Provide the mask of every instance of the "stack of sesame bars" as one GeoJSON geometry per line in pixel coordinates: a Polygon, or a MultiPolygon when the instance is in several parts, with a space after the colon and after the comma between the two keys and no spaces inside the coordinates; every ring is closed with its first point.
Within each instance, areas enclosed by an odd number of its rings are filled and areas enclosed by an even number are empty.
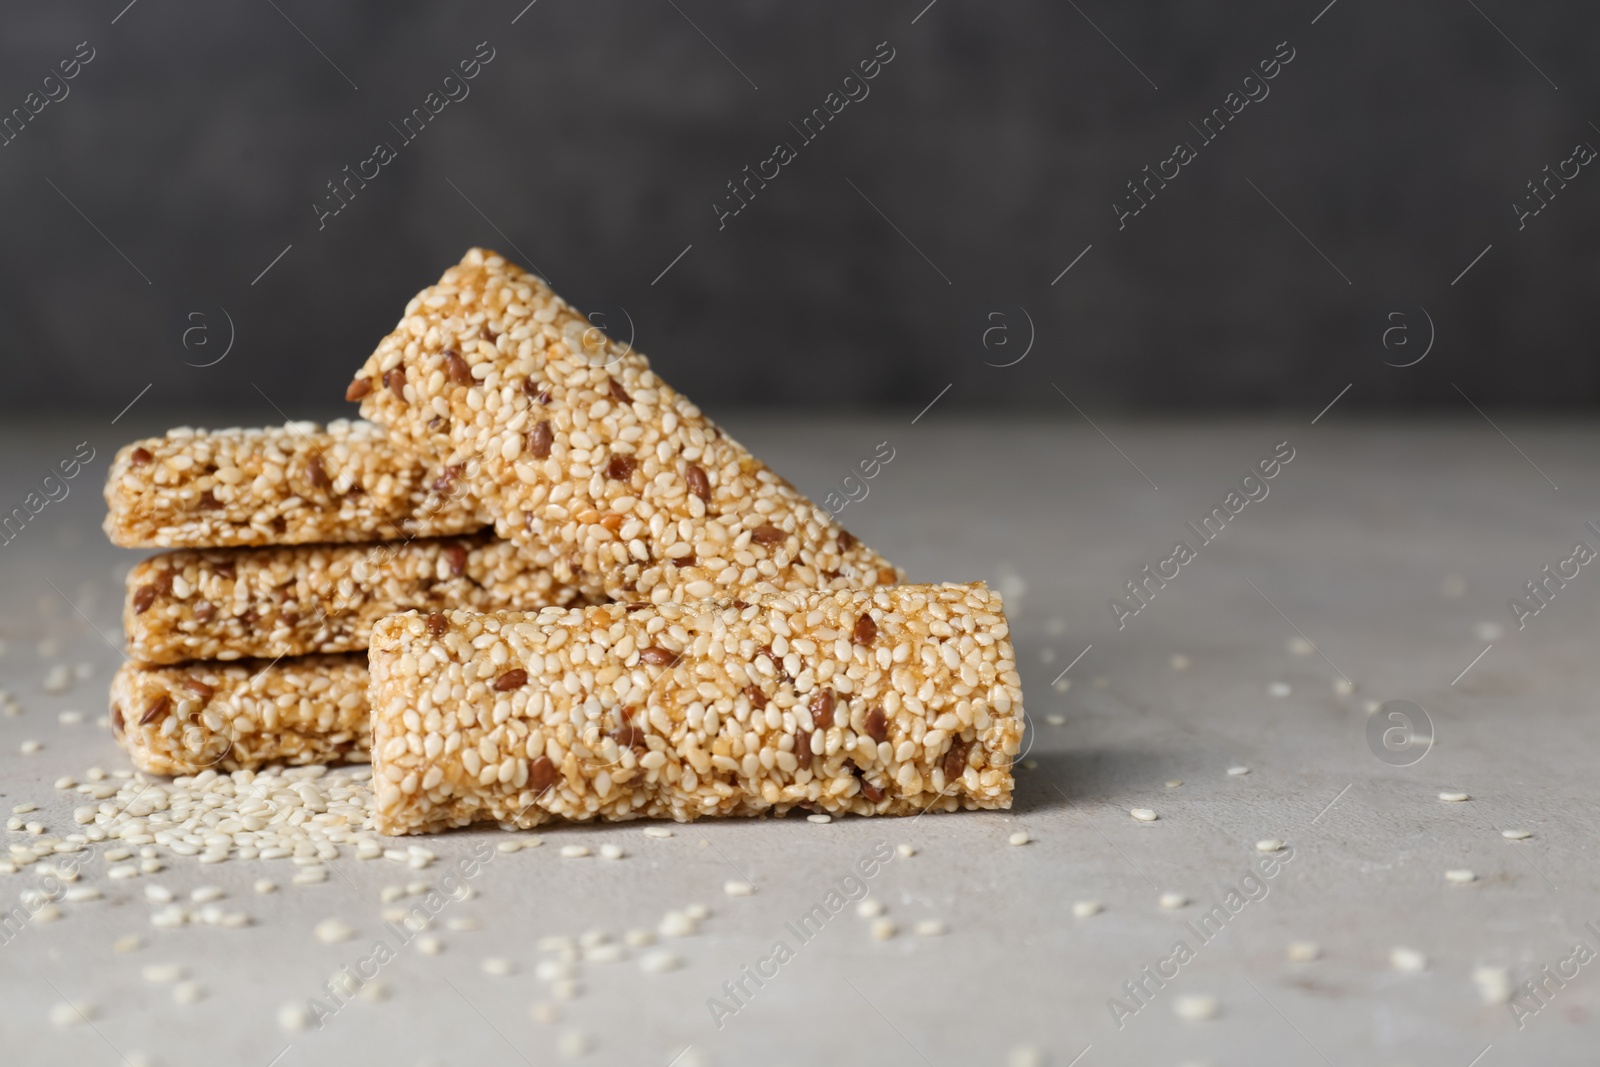
{"type": "Polygon", "coordinates": [[[536,276],[476,248],[412,301],[346,390],[367,421],[208,432],[183,429],[121,449],[108,479],[106,533],[119,546],[164,549],[129,572],[124,618],[129,660],[111,686],[113,731],[141,770],[159,774],[372,761],[376,828],[387,833],[428,832],[490,818],[512,827],[557,819],[691,818],[804,810],[880,814],[1009,806],[1021,731],[1021,687],[1000,598],[981,584],[917,585],[772,471],[654,373],[644,356],[604,335],[536,276]]]}

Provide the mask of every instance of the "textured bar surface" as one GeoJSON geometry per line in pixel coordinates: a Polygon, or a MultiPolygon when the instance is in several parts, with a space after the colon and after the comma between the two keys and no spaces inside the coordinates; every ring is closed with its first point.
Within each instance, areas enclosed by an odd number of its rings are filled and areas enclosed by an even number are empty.
{"type": "Polygon", "coordinates": [[[396,446],[383,429],[359,420],[337,420],[324,427],[304,422],[266,429],[172,430],[166,436],[134,442],[118,450],[104,490],[109,512],[103,526],[112,543],[125,547],[166,548],[374,541],[420,536],[445,536],[479,531],[491,522],[457,478],[459,473],[396,446]]]}
{"type": "Polygon", "coordinates": [[[112,730],[139,770],[163,775],[190,774],[209,768],[225,771],[256,768],[270,764],[320,764],[369,761],[370,729],[367,658],[359,654],[318,656],[225,664],[204,662],[172,667],[140,668],[124,665],[113,678],[110,699],[112,730]]]}
{"type": "Polygon", "coordinates": [[[359,545],[329,545],[172,551],[154,556],[136,565],[128,574],[123,618],[130,659],[145,664],[365,651],[376,620],[413,609],[532,610],[581,602],[577,591],[554,581],[550,554],[482,534],[459,538],[422,539],[359,545]]]}
{"type": "Polygon", "coordinates": [[[501,537],[558,550],[558,579],[617,600],[689,603],[720,595],[758,597],[789,590],[857,588],[893,584],[904,576],[717,427],[697,407],[653,374],[644,355],[608,337],[550,290],[543,281],[490,252],[474,248],[436,284],[413,298],[396,330],[383,340],[356,377],[347,396],[362,399],[362,413],[423,454],[442,456],[463,471],[462,480],[493,514],[501,537]]]}
{"type": "Polygon", "coordinates": [[[390,617],[377,624],[371,646],[375,826],[388,834],[428,832],[490,819],[525,827],[549,821],[780,814],[793,807],[836,813],[905,815],[931,810],[1009,807],[1023,724],[1020,683],[999,594],[977,584],[789,594],[755,605],[719,600],[689,607],[609,605],[493,615],[458,612],[390,617]]]}

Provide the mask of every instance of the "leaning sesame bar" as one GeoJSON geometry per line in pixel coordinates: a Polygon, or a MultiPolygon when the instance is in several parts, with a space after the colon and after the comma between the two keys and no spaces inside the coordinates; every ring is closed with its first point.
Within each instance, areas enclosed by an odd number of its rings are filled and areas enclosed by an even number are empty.
{"type": "Polygon", "coordinates": [[[180,666],[145,668],[124,665],[112,679],[110,712],[113,731],[140,771],[168,775],[196,773],[211,766],[221,770],[256,768],[271,763],[316,764],[369,761],[370,721],[367,696],[368,670],[364,655],[349,654],[230,663],[199,662],[180,666]]]}
{"type": "Polygon", "coordinates": [[[369,541],[417,536],[443,536],[478,531],[490,521],[458,482],[458,472],[396,447],[383,429],[362,421],[338,420],[323,427],[305,422],[265,429],[197,430],[182,428],[123,447],[114,459],[104,492],[109,511],[103,527],[113,543],[125,547],[160,548],[369,541]]]}
{"type": "Polygon", "coordinates": [[[488,819],[527,828],[549,821],[781,814],[794,807],[833,813],[904,815],[933,810],[1010,807],[1011,765],[1022,735],[1020,684],[1000,596],[981,584],[786,593],[761,604],[714,600],[691,606],[618,604],[490,615],[456,611],[390,617],[375,627],[371,649],[375,827],[385,834],[430,832],[488,819]]]}
{"type": "Polygon", "coordinates": [[[128,572],[123,619],[130,659],[145,665],[366,650],[376,620],[412,609],[530,610],[581,601],[577,591],[553,580],[551,552],[539,552],[484,534],[460,538],[433,538],[370,544],[180,550],[149,557],[128,572]]]}
{"type": "Polygon", "coordinates": [[[760,597],[793,590],[858,588],[894,584],[904,576],[721,430],[693,404],[654,374],[645,356],[609,338],[537,278],[493,253],[474,248],[436,284],[413,298],[396,330],[383,340],[351,384],[346,399],[362,400],[361,414],[387,427],[399,443],[462,468],[464,483],[494,516],[501,537],[558,550],[558,578],[619,601],[692,602],[719,595],[760,597]]]}

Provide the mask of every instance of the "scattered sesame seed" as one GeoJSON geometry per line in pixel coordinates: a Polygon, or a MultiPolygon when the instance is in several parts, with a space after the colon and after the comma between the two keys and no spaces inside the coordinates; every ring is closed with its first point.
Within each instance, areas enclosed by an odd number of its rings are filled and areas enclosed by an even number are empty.
{"type": "Polygon", "coordinates": [[[1266,853],[1271,853],[1280,851],[1285,848],[1285,841],[1275,838],[1258,840],[1255,845],[1257,852],[1266,853]]]}
{"type": "Polygon", "coordinates": [[[113,942],[113,951],[119,954],[126,954],[137,950],[143,946],[143,939],[137,935],[126,935],[113,942]]]}
{"type": "Polygon", "coordinates": [[[1172,670],[1183,670],[1188,668],[1191,664],[1191,660],[1187,655],[1181,654],[1175,654],[1170,657],[1169,664],[1172,670]]]}
{"type": "Polygon", "coordinates": [[[365,1002],[370,1003],[379,1003],[388,1000],[393,989],[386,983],[378,980],[370,981],[358,991],[357,996],[365,1002]]]}
{"type": "Polygon", "coordinates": [[[1437,795],[1439,800],[1445,802],[1463,802],[1471,799],[1468,793],[1462,792],[1441,792],[1437,795]]]}
{"type": "Polygon", "coordinates": [[[503,957],[487,957],[480,962],[480,968],[486,975],[497,976],[509,976],[515,972],[515,964],[510,960],[503,957]]]}
{"type": "Polygon", "coordinates": [[[282,1030],[293,1032],[300,1032],[309,1029],[313,1021],[310,1012],[303,1004],[295,1003],[283,1004],[279,1009],[277,1017],[278,1024],[282,1030]]]}
{"type": "Polygon", "coordinates": [[[806,816],[808,822],[816,824],[823,824],[830,823],[832,819],[831,815],[824,813],[814,813],[806,816]]]}
{"type": "Polygon", "coordinates": [[[1161,895],[1159,899],[1160,908],[1171,910],[1183,908],[1189,904],[1189,899],[1185,894],[1178,892],[1166,892],[1161,895]]]}
{"type": "Polygon", "coordinates": [[[1074,903],[1072,907],[1073,917],[1080,919],[1084,919],[1092,917],[1098,914],[1103,910],[1103,906],[1100,902],[1091,900],[1082,900],[1074,903]]]}
{"type": "Polygon", "coordinates": [[[1502,837],[1509,840],[1524,840],[1533,836],[1532,832],[1522,829],[1507,829],[1501,831],[1502,837]]]}
{"type": "Polygon", "coordinates": [[[1227,774],[1231,776],[1244,776],[1250,774],[1250,768],[1246,766],[1238,765],[1227,768],[1227,774]]]}
{"type": "Polygon", "coordinates": [[[1336,695],[1348,697],[1354,693],[1355,689],[1355,684],[1348,679],[1341,677],[1333,681],[1332,685],[1336,695]]]}
{"type": "Polygon", "coordinates": [[[748,882],[737,880],[730,880],[725,882],[723,888],[726,895],[731,896],[749,896],[753,894],[755,888],[748,882]]]}
{"type": "Polygon", "coordinates": [[[910,858],[916,854],[916,848],[908,843],[902,843],[896,846],[897,855],[903,858],[910,858]]]}
{"type": "Polygon", "coordinates": [[[56,1003],[51,1009],[49,1015],[50,1022],[60,1029],[87,1023],[96,1013],[94,1006],[86,1002],[68,1003],[56,1003]]]}
{"type": "Polygon", "coordinates": [[[319,866],[315,867],[306,867],[297,872],[291,881],[296,885],[309,885],[321,883],[327,881],[328,873],[325,867],[319,866]]]}
{"type": "Polygon", "coordinates": [[[269,894],[276,891],[277,884],[268,879],[263,878],[255,881],[253,885],[254,891],[259,894],[269,894]]]}
{"type": "Polygon", "coordinates": [[[1031,839],[1027,830],[1019,830],[1014,832],[1007,838],[1008,844],[1015,846],[1021,846],[1030,843],[1031,839]]]}
{"type": "Polygon", "coordinates": [[[1151,822],[1156,821],[1159,817],[1156,812],[1151,809],[1145,808],[1134,808],[1130,810],[1130,814],[1135,820],[1143,822],[1151,822]]]}
{"type": "Polygon", "coordinates": [[[36,809],[36,805],[29,803],[24,803],[13,806],[12,813],[18,815],[31,813],[36,809]]]}
{"type": "Polygon", "coordinates": [[[627,931],[624,937],[625,943],[632,947],[645,947],[655,943],[656,936],[653,931],[641,928],[635,928],[627,931]]]}
{"type": "Polygon", "coordinates": [[[941,920],[935,919],[918,921],[913,928],[915,935],[922,937],[934,937],[946,935],[949,929],[947,924],[941,920]]]}
{"type": "Polygon", "coordinates": [[[565,1058],[579,1058],[588,1054],[593,1048],[593,1042],[589,1036],[580,1031],[569,1031],[561,1036],[558,1042],[558,1053],[565,1058]]]}
{"type": "Polygon", "coordinates": [[[75,725],[80,724],[83,720],[83,713],[75,710],[66,710],[59,713],[58,720],[62,725],[75,725]]]}
{"type": "Polygon", "coordinates": [[[534,1020],[543,1024],[552,1025],[559,1023],[562,1017],[559,1009],[554,1005],[544,1002],[538,1002],[531,1007],[530,1014],[534,1020]]]}
{"type": "Polygon", "coordinates": [[[1183,784],[1183,780],[1179,779],[1169,779],[1164,784],[1165,788],[1172,789],[1181,787],[1183,784]]]}
{"type": "Polygon", "coordinates": [[[1216,997],[1206,994],[1181,994],[1174,1001],[1174,1012],[1184,1021],[1203,1021],[1215,1018],[1220,1011],[1220,1003],[1216,997]]]}
{"type": "Polygon", "coordinates": [[[893,938],[897,932],[895,924],[887,919],[880,918],[874,921],[870,929],[872,938],[881,941],[893,938]]]}
{"type": "Polygon", "coordinates": [[[551,991],[556,998],[562,1000],[573,1000],[583,993],[582,983],[576,979],[562,979],[552,984],[551,991]]]}
{"type": "Polygon", "coordinates": [[[1062,678],[1053,683],[1053,688],[1060,693],[1066,693],[1071,688],[1071,680],[1067,678],[1062,678]]]}
{"type": "Polygon", "coordinates": [[[444,948],[443,942],[437,937],[433,935],[424,935],[417,938],[416,943],[419,951],[426,955],[435,956],[440,954],[444,948]]]}
{"type": "Polygon", "coordinates": [[[1403,947],[1396,947],[1391,950],[1389,958],[1390,965],[1394,970],[1410,973],[1417,973],[1426,969],[1428,963],[1427,958],[1424,954],[1414,949],[1403,947]]]}
{"type": "Polygon", "coordinates": [[[1037,1047],[1029,1045],[1021,1045],[1013,1048],[1009,1051],[1006,1063],[1008,1067],[1043,1067],[1044,1063],[1043,1055],[1037,1047]]]}
{"type": "Polygon", "coordinates": [[[20,746],[20,752],[25,755],[35,754],[41,751],[44,747],[42,743],[36,740],[24,740],[20,746]]]}
{"type": "Polygon", "coordinates": [[[453,932],[467,932],[476,931],[482,928],[481,920],[473,916],[453,916],[446,921],[446,928],[453,932]]]}
{"type": "Polygon", "coordinates": [[[685,907],[684,912],[690,919],[696,922],[702,921],[709,917],[710,911],[708,907],[701,903],[692,903],[685,907]]]}
{"type": "Polygon", "coordinates": [[[1313,644],[1305,638],[1298,635],[1287,640],[1287,650],[1294,655],[1308,655],[1315,651],[1313,644]]]}
{"type": "Polygon", "coordinates": [[[40,923],[52,923],[62,918],[62,912],[53,904],[46,903],[33,912],[33,921],[40,923]]]}
{"type": "Polygon", "coordinates": [[[1468,884],[1477,880],[1477,875],[1471,869],[1450,869],[1445,871],[1445,879],[1452,884],[1468,884]]]}
{"type": "Polygon", "coordinates": [[[196,1003],[205,997],[205,989],[200,983],[191,980],[179,982],[174,986],[172,996],[176,1003],[186,1005],[196,1003]]]}
{"type": "Polygon", "coordinates": [[[60,777],[54,783],[54,788],[61,790],[69,790],[74,788],[77,784],[73,778],[69,777],[60,777]]]}
{"type": "Polygon", "coordinates": [[[1268,694],[1275,698],[1285,698],[1291,695],[1292,689],[1287,683],[1279,682],[1275,682],[1268,685],[1268,694]]]}
{"type": "Polygon", "coordinates": [[[1506,968],[1486,965],[1481,965],[1473,969],[1472,978],[1478,990],[1483,1003],[1491,1005],[1508,1003],[1513,995],[1513,986],[1509,972],[1506,968]]]}
{"type": "Polygon", "coordinates": [[[1289,961],[1299,963],[1311,962],[1320,958],[1322,949],[1318,943],[1310,941],[1294,941],[1287,946],[1286,954],[1289,961]]]}
{"type": "Polygon", "coordinates": [[[318,923],[314,929],[314,935],[320,941],[331,944],[352,940],[356,935],[355,930],[343,921],[335,918],[330,918],[318,923]]]}
{"type": "Polygon", "coordinates": [[[1056,726],[1064,726],[1067,720],[1064,715],[1056,714],[1050,714],[1045,716],[1045,720],[1049,725],[1056,726]]]}
{"type": "Polygon", "coordinates": [[[224,898],[226,894],[222,888],[214,885],[199,886],[191,892],[190,898],[193,902],[202,904],[216,901],[224,898]]]}
{"type": "Polygon", "coordinates": [[[870,919],[882,916],[885,911],[885,905],[879,900],[875,898],[867,898],[858,903],[855,910],[858,917],[865,919],[870,919]]]}
{"type": "Polygon", "coordinates": [[[622,848],[616,844],[608,843],[600,846],[600,856],[605,859],[610,860],[619,860],[623,858],[625,854],[622,848]]]}
{"type": "Polygon", "coordinates": [[[664,973],[678,969],[683,965],[683,960],[679,955],[667,950],[657,950],[645,954],[640,960],[640,968],[647,973],[664,973]]]}
{"type": "Polygon", "coordinates": [[[565,858],[581,858],[590,856],[591,852],[588,847],[576,844],[563,846],[560,851],[560,855],[565,858]]]}
{"type": "Polygon", "coordinates": [[[643,834],[649,837],[661,839],[669,838],[673,836],[673,831],[669,828],[662,826],[648,826],[643,829],[643,834]]]}
{"type": "Polygon", "coordinates": [[[676,911],[669,911],[663,918],[658,927],[658,931],[661,936],[678,938],[690,936],[696,932],[695,923],[691,918],[682,912],[676,911]]]}

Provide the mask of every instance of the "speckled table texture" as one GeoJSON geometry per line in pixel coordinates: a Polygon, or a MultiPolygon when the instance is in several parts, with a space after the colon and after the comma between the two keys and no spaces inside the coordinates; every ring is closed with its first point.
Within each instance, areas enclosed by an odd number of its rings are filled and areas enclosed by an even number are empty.
{"type": "MultiPolygon", "coordinates": [[[[354,999],[308,1031],[281,1029],[281,1006],[328,1000],[323,983],[383,940],[382,887],[441,877],[494,829],[429,838],[440,862],[421,872],[344,852],[324,884],[293,887],[288,860],[199,863],[167,854],[160,873],[108,881],[104,858],[90,856],[79,884],[100,887],[102,900],[60,903],[57,921],[12,923],[0,948],[0,1060],[8,1064],[473,1064],[553,1063],[584,1034],[593,1064],[721,1065],[922,1064],[1508,1065],[1593,1063],[1600,1040],[1600,982],[1579,943],[1600,951],[1597,791],[1600,577],[1572,559],[1579,540],[1600,548],[1600,435],[1590,426],[1536,421],[1368,422],[1339,417],[1197,422],[1043,420],[945,418],[939,411],[817,419],[733,413],[729,429],[817,500],[887,440],[894,453],[841,521],[923,581],[985,578],[1005,592],[1031,721],[1012,811],[893,819],[704,821],[652,839],[639,824],[546,828],[540,848],[494,857],[432,927],[446,947],[434,957],[402,945],[380,973],[387,1000],[354,999]],[[581,995],[559,1002],[537,973],[540,938],[602,930],[617,938],[696,902],[710,910],[696,935],[662,942],[684,960],[680,970],[646,974],[634,948],[619,962],[579,962],[581,995]],[[913,846],[865,883],[898,932],[880,941],[850,904],[803,943],[790,928],[880,844],[913,846]],[[221,886],[251,926],[155,928],[145,886],[221,886]],[[145,964],[181,964],[204,993],[191,1005],[140,976],[145,964]],[[1166,578],[1135,616],[1109,607],[1148,566],[1166,578]],[[1245,504],[1228,496],[1265,456],[1294,452],[1245,504]],[[1239,510],[1210,542],[1186,525],[1232,503],[1239,510]],[[624,860],[562,858],[560,845],[621,845],[624,860]],[[356,939],[327,945],[312,934],[329,917],[349,923],[356,939]],[[55,1025],[63,1001],[92,1004],[91,1024],[55,1025]],[[1431,749],[1389,712],[1432,720],[1431,749]],[[1287,842],[1263,878],[1258,841],[1287,842]],[[1396,947],[1424,955],[1425,970],[1395,967],[1396,947]],[[485,974],[485,957],[511,960],[511,976],[485,974]],[[1314,961],[1290,959],[1295,942],[1321,946],[1314,961]],[[1386,749],[1371,717],[1399,724],[1386,749]],[[749,880],[753,895],[726,896],[728,879],[749,880]],[[133,933],[144,947],[116,954],[112,942],[133,933]],[[537,1003],[556,1004],[560,1022],[536,1020],[537,1003]],[[480,919],[479,930],[450,930],[455,915],[480,919]],[[283,886],[271,896],[251,891],[262,876],[283,886]],[[914,931],[933,919],[949,926],[939,937],[914,931]],[[1170,563],[1181,539],[1193,558],[1170,563]]],[[[58,776],[127,768],[104,725],[108,679],[119,662],[121,578],[138,555],[103,541],[100,487],[114,446],[177,420],[134,411],[118,423],[49,421],[4,427],[0,501],[11,508],[84,439],[97,451],[76,480],[0,549],[0,682],[22,711],[0,719],[0,798],[63,837],[81,796],[52,788],[58,776]],[[55,664],[87,665],[65,693],[44,691],[55,664]]],[[[40,878],[30,867],[0,879],[0,904],[11,910],[40,878]]]]}

